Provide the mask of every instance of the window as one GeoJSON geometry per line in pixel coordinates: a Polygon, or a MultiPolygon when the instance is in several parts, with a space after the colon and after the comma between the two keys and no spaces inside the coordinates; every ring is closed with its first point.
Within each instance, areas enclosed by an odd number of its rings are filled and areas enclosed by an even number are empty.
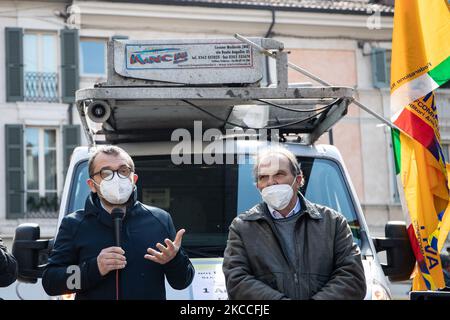
{"type": "Polygon", "coordinates": [[[58,205],[58,172],[57,149],[57,130],[50,128],[27,127],[25,130],[25,146],[26,202],[25,211],[28,217],[57,217],[58,205]]]}
{"type": "Polygon", "coordinates": [[[386,50],[386,62],[387,78],[387,82],[389,87],[390,87],[391,73],[391,69],[392,51],[390,50],[386,50]]]}
{"type": "Polygon", "coordinates": [[[100,39],[93,39],[85,38],[80,40],[80,76],[91,76],[104,77],[106,74],[106,40],[100,39]]]}
{"type": "MultiPolygon", "coordinates": [[[[171,214],[176,228],[186,228],[187,232],[183,239],[183,245],[189,253],[189,257],[203,257],[222,256],[226,243],[230,223],[237,214],[245,211],[261,201],[261,196],[254,184],[251,164],[203,165],[174,165],[171,161],[170,156],[149,156],[145,157],[134,157],[136,172],[139,176],[137,185],[138,199],[144,203],[162,208],[171,214]]],[[[351,197],[342,172],[337,163],[330,160],[303,157],[299,158],[306,181],[302,191],[308,199],[314,202],[328,206],[341,212],[347,219],[352,230],[354,239],[357,244],[361,246],[360,225],[353,201],[351,197]]],[[[77,166],[70,193],[67,213],[83,208],[87,197],[90,191],[86,183],[88,176],[86,160],[77,166]]]]}
{"type": "MultiPolygon", "coordinates": [[[[318,159],[303,157],[299,157],[298,160],[300,162],[305,181],[301,191],[309,201],[327,206],[343,214],[346,218],[351,228],[355,242],[361,246],[360,231],[360,225],[356,213],[354,205],[344,178],[342,172],[337,164],[333,161],[325,159],[318,159]]],[[[255,181],[253,177],[253,166],[249,164],[239,165],[238,206],[238,213],[243,212],[257,203],[262,201],[259,193],[255,186],[255,181]]]]}
{"type": "Polygon", "coordinates": [[[23,40],[24,70],[24,100],[36,102],[58,102],[58,92],[57,53],[57,41],[56,34],[48,33],[38,33],[30,32],[24,34],[23,40]]]}
{"type": "MultiPolygon", "coordinates": [[[[177,230],[182,227],[187,229],[188,233],[183,237],[183,245],[189,252],[190,257],[209,256],[222,256],[228,233],[228,228],[237,213],[237,190],[238,164],[224,165],[173,165],[170,156],[152,156],[150,157],[134,157],[136,172],[139,176],[137,184],[138,199],[146,204],[156,206],[170,212],[177,230]]],[[[77,167],[70,193],[68,213],[83,207],[89,191],[86,181],[88,179],[87,160],[77,167]]],[[[260,199],[254,199],[255,203],[260,199]]]]}
{"type": "Polygon", "coordinates": [[[63,29],[53,32],[32,31],[28,30],[24,33],[22,28],[12,27],[5,27],[5,52],[6,68],[5,72],[6,96],[6,102],[28,101],[37,102],[53,102],[74,103],[75,97],[75,92],[78,88],[79,82],[79,42],[78,29],[63,29]]]}
{"type": "Polygon", "coordinates": [[[373,84],[375,88],[389,88],[390,86],[391,57],[391,50],[380,48],[373,48],[371,53],[372,65],[372,72],[373,84]]]}

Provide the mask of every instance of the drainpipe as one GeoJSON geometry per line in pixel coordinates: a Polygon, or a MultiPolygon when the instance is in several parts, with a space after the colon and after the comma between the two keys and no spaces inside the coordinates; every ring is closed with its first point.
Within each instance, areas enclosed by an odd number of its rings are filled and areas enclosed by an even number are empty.
{"type": "Polygon", "coordinates": [[[329,144],[332,145],[334,144],[333,133],[333,129],[329,129],[328,133],[329,139],[329,144]]]}
{"type": "MultiPolygon", "coordinates": [[[[272,19],[271,24],[264,37],[267,38],[269,38],[271,34],[276,21],[275,20],[275,11],[273,8],[271,11],[272,15],[272,19]]],[[[269,58],[266,54],[265,58],[266,70],[266,75],[268,86],[270,83],[270,79],[271,81],[270,75],[269,62],[269,58]]]]}

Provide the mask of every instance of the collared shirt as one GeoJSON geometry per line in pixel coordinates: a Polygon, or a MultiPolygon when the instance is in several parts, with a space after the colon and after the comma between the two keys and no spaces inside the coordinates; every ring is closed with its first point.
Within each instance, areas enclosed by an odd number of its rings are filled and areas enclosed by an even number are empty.
{"type": "Polygon", "coordinates": [[[285,218],[281,213],[280,213],[273,208],[271,206],[267,205],[270,213],[273,218],[276,219],[282,219],[287,218],[294,215],[296,213],[300,211],[301,207],[300,201],[298,197],[297,196],[297,201],[295,206],[294,207],[289,213],[285,218]]]}
{"type": "Polygon", "coordinates": [[[109,212],[106,208],[101,200],[99,201],[101,206],[105,211],[109,213],[109,212]]]}

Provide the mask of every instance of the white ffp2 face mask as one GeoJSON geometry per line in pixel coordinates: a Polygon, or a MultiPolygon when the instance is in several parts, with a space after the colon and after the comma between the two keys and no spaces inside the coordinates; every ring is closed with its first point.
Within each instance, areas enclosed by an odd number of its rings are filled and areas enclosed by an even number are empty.
{"type": "Polygon", "coordinates": [[[286,208],[291,200],[294,194],[293,185],[296,181],[296,177],[291,185],[285,184],[277,184],[264,188],[261,192],[262,198],[264,202],[276,210],[282,210],[286,208]]]}
{"type": "MultiPolygon", "coordinates": [[[[115,205],[124,204],[128,200],[130,196],[133,191],[133,184],[129,178],[123,179],[118,177],[118,175],[114,175],[113,179],[107,181],[103,179],[99,186],[101,196],[107,201],[112,204],[117,204],[115,205]]],[[[97,183],[93,182],[97,185],[97,183]]]]}

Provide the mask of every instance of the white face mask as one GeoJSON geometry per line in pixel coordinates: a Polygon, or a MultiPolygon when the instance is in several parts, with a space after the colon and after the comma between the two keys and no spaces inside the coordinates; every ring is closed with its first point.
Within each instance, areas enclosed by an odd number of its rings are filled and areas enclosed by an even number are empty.
{"type": "MultiPolygon", "coordinates": [[[[107,201],[112,204],[124,204],[128,200],[130,196],[133,191],[133,184],[129,178],[123,179],[118,177],[117,173],[111,180],[107,181],[103,179],[99,186],[100,188],[100,193],[103,198],[107,201]]],[[[93,182],[98,185],[95,181],[93,182]]]]}
{"type": "Polygon", "coordinates": [[[266,187],[261,191],[262,198],[265,203],[276,210],[282,210],[286,208],[294,195],[294,191],[292,187],[296,181],[296,177],[291,185],[285,184],[277,184],[266,187]]]}

